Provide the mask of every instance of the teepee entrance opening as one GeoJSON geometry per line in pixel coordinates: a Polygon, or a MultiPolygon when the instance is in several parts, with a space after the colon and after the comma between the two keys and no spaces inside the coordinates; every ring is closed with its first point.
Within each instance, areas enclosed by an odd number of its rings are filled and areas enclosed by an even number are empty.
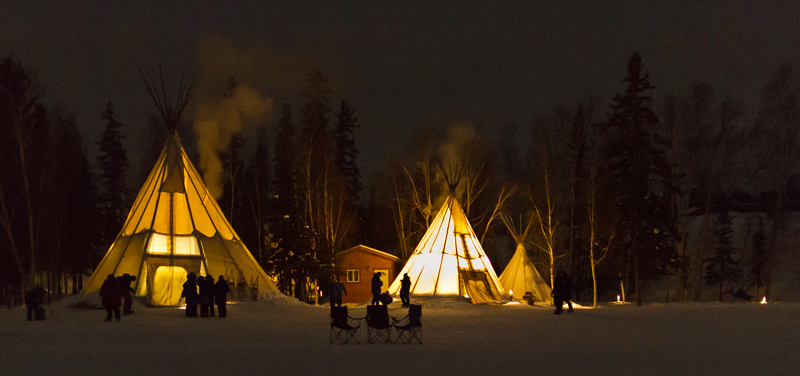
{"type": "Polygon", "coordinates": [[[156,305],[176,305],[180,302],[183,283],[187,280],[188,273],[183,267],[177,266],[159,266],[154,273],[153,279],[152,302],[156,305]]]}

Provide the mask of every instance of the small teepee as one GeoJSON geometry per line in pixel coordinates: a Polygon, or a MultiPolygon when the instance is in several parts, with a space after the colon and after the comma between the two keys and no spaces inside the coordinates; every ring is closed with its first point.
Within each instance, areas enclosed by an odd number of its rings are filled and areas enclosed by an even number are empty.
{"type": "Polygon", "coordinates": [[[507,217],[503,215],[502,219],[511,234],[517,243],[515,252],[505,269],[500,275],[499,280],[507,293],[517,300],[521,300],[526,293],[531,293],[535,301],[552,305],[551,289],[546,283],[536,269],[535,266],[528,256],[524,245],[532,222],[529,218],[528,224],[524,231],[520,232],[516,230],[512,221],[507,217]]]}
{"type": "Polygon", "coordinates": [[[133,204],[124,226],[85,286],[84,293],[98,290],[109,273],[118,276],[126,273],[137,277],[134,287],[136,296],[145,296],[148,304],[156,306],[170,306],[179,304],[183,284],[191,271],[198,275],[225,276],[231,286],[255,287],[269,294],[281,294],[272,281],[258,264],[237,235],[202,181],[200,176],[183,149],[176,131],[179,119],[189,100],[192,86],[186,87],[181,79],[181,89],[174,105],[163,90],[158,96],[153,80],[147,82],[148,90],[170,130],[170,134],[158,160],[133,204]]]}
{"type": "Polygon", "coordinates": [[[455,190],[464,170],[460,170],[455,173],[445,174],[450,191],[447,198],[416,248],[399,274],[389,288],[391,294],[399,293],[402,276],[407,273],[411,280],[410,294],[415,295],[456,295],[467,296],[475,303],[499,303],[503,301],[505,293],[487,256],[477,238],[461,206],[455,196],[455,190]]]}

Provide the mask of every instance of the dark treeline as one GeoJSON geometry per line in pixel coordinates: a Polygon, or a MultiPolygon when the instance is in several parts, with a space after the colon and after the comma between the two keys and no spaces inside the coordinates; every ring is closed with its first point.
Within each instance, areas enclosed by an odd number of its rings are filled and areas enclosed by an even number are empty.
{"type": "MultiPolygon", "coordinates": [[[[697,80],[684,92],[653,98],[654,87],[640,57],[635,53],[617,74],[622,78],[616,97],[603,99],[584,97],[534,117],[524,128],[462,125],[417,130],[405,155],[383,155],[381,168],[362,178],[355,130],[361,126],[355,107],[336,95],[323,71],[311,72],[298,99],[280,104],[277,124],[262,124],[252,138],[237,132],[219,157],[224,167],[219,205],[258,262],[275,278],[281,291],[312,302],[316,285],[338,272],[337,253],[361,243],[408,259],[447,193],[443,170],[459,164],[466,171],[456,194],[499,275],[515,247],[501,217],[520,223],[532,223],[526,247],[546,281],[563,269],[574,277],[579,301],[590,301],[604,294],[634,296],[638,305],[644,300],[690,301],[699,299],[704,286],[712,286],[721,301],[727,294],[770,294],[788,223],[787,211],[795,210],[798,202],[797,169],[800,164],[800,83],[790,65],[782,65],[764,86],[753,90],[759,102],[756,114],[746,118],[742,99],[716,96],[711,85],[697,80]],[[733,212],[763,212],[771,223],[758,223],[745,242],[733,242],[733,212]],[[643,285],[661,286],[666,295],[642,297],[643,285]]],[[[0,65],[0,177],[0,299],[5,305],[21,304],[21,292],[35,285],[45,286],[55,298],[81,290],[82,280],[96,266],[120,230],[135,195],[163,145],[166,133],[156,116],[142,129],[148,138],[141,150],[129,153],[122,146],[124,125],[117,121],[111,101],[97,111],[105,127],[101,139],[88,141],[100,146],[95,171],[87,157],[82,137],[69,110],[57,104],[48,109],[39,99],[43,85],[17,61],[6,57],[0,65]]],[[[191,157],[194,136],[185,124],[178,128],[191,157]]]]}

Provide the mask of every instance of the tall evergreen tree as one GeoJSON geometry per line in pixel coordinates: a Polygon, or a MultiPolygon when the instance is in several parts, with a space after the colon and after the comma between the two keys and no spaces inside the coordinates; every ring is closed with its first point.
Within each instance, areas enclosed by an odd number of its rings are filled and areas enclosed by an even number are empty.
{"type": "Polygon", "coordinates": [[[99,142],[100,154],[97,158],[99,163],[101,188],[101,215],[103,219],[102,230],[102,240],[105,245],[110,245],[122,227],[127,216],[130,206],[131,192],[127,185],[129,165],[127,154],[122,145],[123,136],[120,131],[122,124],[116,120],[112,102],[109,100],[106,105],[106,109],[101,114],[102,119],[106,120],[105,130],[99,142]]]}
{"type": "Polygon", "coordinates": [[[249,208],[248,212],[244,213],[247,219],[245,225],[241,228],[240,235],[242,239],[248,246],[260,264],[264,264],[267,221],[269,211],[270,187],[270,153],[266,131],[261,131],[257,138],[256,150],[249,160],[245,175],[246,204],[249,208]]]}
{"type": "Polygon", "coordinates": [[[716,226],[712,256],[706,259],[707,263],[704,276],[708,286],[719,285],[719,300],[721,303],[723,296],[723,289],[725,282],[734,282],[739,279],[741,272],[737,262],[731,256],[737,251],[732,243],[731,236],[732,232],[731,225],[732,221],[728,210],[724,210],[719,213],[716,226]]]}
{"type": "Polygon", "coordinates": [[[641,279],[657,276],[673,258],[671,244],[663,242],[664,238],[674,236],[674,220],[670,214],[668,193],[670,189],[671,171],[664,150],[669,143],[655,132],[659,119],[652,109],[652,99],[647,93],[655,87],[649,81],[649,75],[643,71],[642,61],[638,54],[633,54],[628,62],[627,77],[623,80],[627,85],[625,92],[614,96],[608,120],[598,126],[605,136],[605,144],[601,151],[608,169],[621,224],[618,247],[628,250],[628,263],[633,269],[637,305],[641,305],[641,279]]]}
{"type": "Polygon", "coordinates": [[[353,135],[354,129],[359,127],[357,118],[355,112],[347,101],[342,101],[336,116],[336,127],[334,131],[334,135],[336,144],[336,164],[344,175],[347,181],[347,191],[352,207],[358,206],[360,191],[361,191],[360,170],[356,163],[356,158],[359,152],[355,145],[355,141],[353,135]]]}
{"type": "Polygon", "coordinates": [[[269,254],[264,266],[268,272],[277,276],[278,280],[278,287],[285,293],[290,294],[294,291],[296,295],[303,289],[297,289],[298,276],[316,274],[316,264],[311,256],[313,251],[311,246],[309,228],[305,221],[298,194],[298,186],[296,166],[295,134],[290,105],[285,102],[278,123],[278,130],[275,141],[275,154],[273,158],[274,168],[274,179],[272,183],[273,200],[270,204],[271,216],[268,221],[269,226],[267,244],[269,254]]]}
{"type": "Polygon", "coordinates": [[[318,258],[329,259],[330,253],[326,246],[324,215],[329,197],[327,190],[332,177],[331,170],[335,166],[332,151],[333,145],[329,136],[328,126],[330,122],[330,104],[332,91],[329,85],[330,80],[323,72],[318,70],[310,74],[302,95],[305,102],[300,110],[302,128],[296,141],[299,164],[297,171],[299,196],[306,222],[313,236],[311,245],[318,258]]]}
{"type": "Polygon", "coordinates": [[[750,286],[756,287],[756,298],[760,295],[761,289],[765,284],[767,273],[767,265],[769,264],[768,255],[769,255],[766,235],[760,230],[753,235],[753,240],[752,253],[746,264],[748,269],[747,281],[750,286]]]}
{"type": "Polygon", "coordinates": [[[18,293],[37,283],[38,270],[37,266],[40,216],[39,203],[43,202],[41,194],[44,190],[44,174],[48,167],[46,161],[49,139],[49,129],[45,108],[39,101],[39,85],[34,76],[18,62],[10,58],[4,58],[0,63],[0,162],[0,212],[0,223],[2,230],[0,252],[10,252],[11,263],[0,263],[8,266],[0,281],[11,286],[18,293]]]}
{"type": "Polygon", "coordinates": [[[788,218],[786,204],[791,192],[797,189],[796,182],[800,164],[800,88],[792,65],[782,64],[775,75],[763,89],[757,114],[751,137],[761,141],[758,149],[760,153],[762,179],[770,184],[769,189],[776,193],[770,213],[773,220],[773,225],[767,245],[767,258],[769,262],[766,267],[765,293],[768,297],[771,293],[772,277],[776,253],[786,246],[780,240],[783,236],[788,218]]]}
{"type": "Polygon", "coordinates": [[[55,164],[53,180],[59,183],[52,197],[53,201],[52,207],[54,212],[52,224],[57,238],[55,247],[58,257],[58,274],[65,273],[72,279],[72,295],[82,290],[82,275],[99,262],[95,257],[100,256],[93,251],[99,249],[100,233],[98,223],[97,193],[94,183],[94,177],[83,149],[82,137],[73,117],[65,115],[57,110],[54,115],[54,151],[57,158],[53,159],[55,164]]]}

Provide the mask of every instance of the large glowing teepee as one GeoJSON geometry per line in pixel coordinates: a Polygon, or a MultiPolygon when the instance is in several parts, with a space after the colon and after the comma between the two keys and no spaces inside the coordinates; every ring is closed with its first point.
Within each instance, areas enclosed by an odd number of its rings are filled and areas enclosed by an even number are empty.
{"type": "Polygon", "coordinates": [[[176,106],[171,107],[167,95],[154,96],[155,85],[148,84],[148,88],[171,131],[159,158],[138,195],[121,231],[85,286],[84,292],[98,291],[109,273],[118,276],[126,273],[137,277],[134,288],[136,296],[144,296],[149,304],[157,306],[179,305],[182,286],[190,272],[200,275],[225,276],[229,283],[242,283],[268,293],[281,294],[241,241],[202,181],[200,176],[182,148],[176,129],[180,115],[188,102],[191,86],[185,92],[183,84],[176,106]]]}
{"type": "Polygon", "coordinates": [[[495,273],[490,261],[479,242],[462,208],[455,197],[455,188],[460,177],[450,175],[448,179],[450,193],[420,242],[399,274],[389,288],[390,293],[395,294],[399,293],[401,280],[406,272],[411,280],[410,294],[415,295],[459,295],[471,297],[473,303],[500,303],[505,293],[495,273]]]}
{"type": "Polygon", "coordinates": [[[551,289],[546,283],[536,269],[535,266],[528,256],[524,246],[528,231],[532,222],[529,219],[527,228],[521,233],[516,231],[513,224],[509,218],[504,216],[502,218],[508,229],[516,241],[517,244],[515,253],[504,270],[501,274],[499,280],[507,293],[517,300],[521,300],[526,293],[531,293],[538,303],[553,304],[551,293],[551,289]]]}

